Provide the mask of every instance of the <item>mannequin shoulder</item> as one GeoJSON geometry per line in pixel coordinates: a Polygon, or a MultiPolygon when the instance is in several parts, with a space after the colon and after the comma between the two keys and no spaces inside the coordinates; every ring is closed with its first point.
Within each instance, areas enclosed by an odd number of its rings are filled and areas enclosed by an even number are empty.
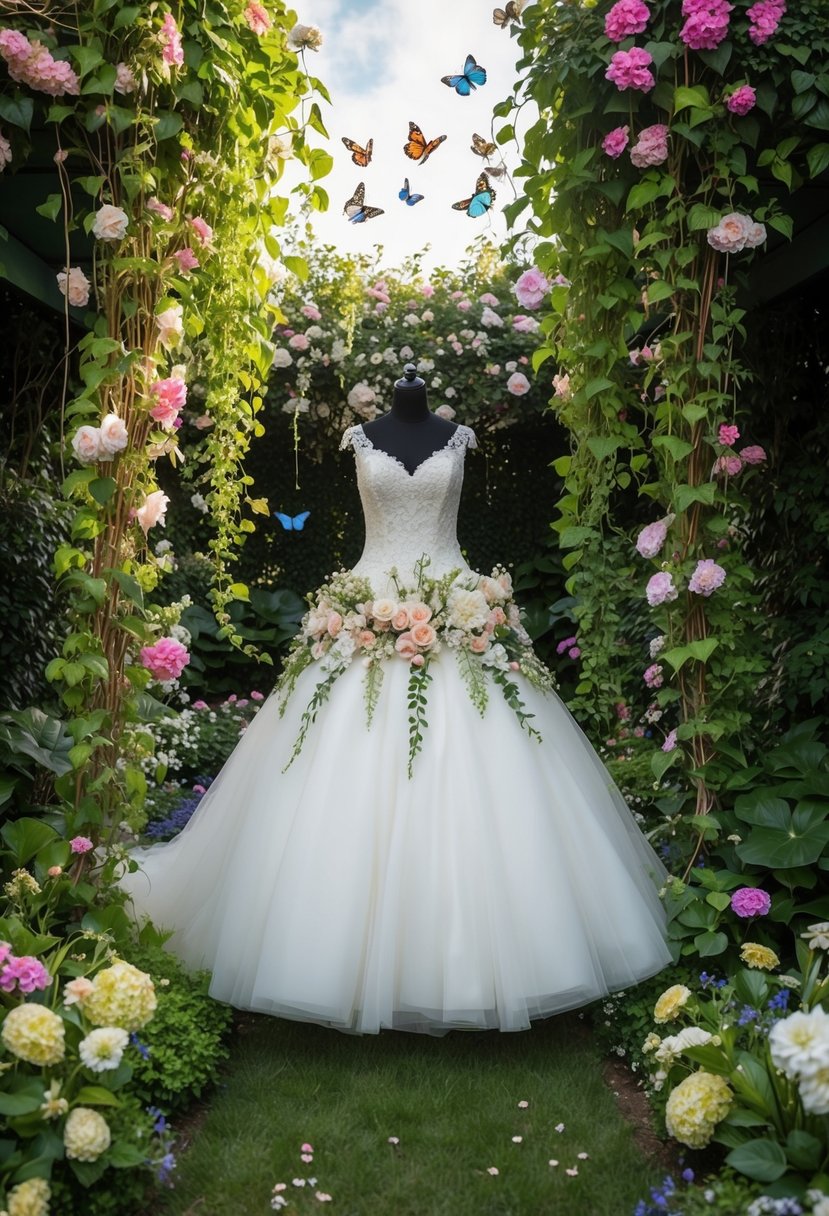
{"type": "Polygon", "coordinates": [[[449,446],[456,447],[463,447],[469,449],[474,449],[478,447],[477,437],[471,427],[459,423],[449,441],[449,446]]]}
{"type": "Polygon", "coordinates": [[[362,425],[357,424],[347,428],[342,435],[339,446],[340,451],[350,448],[354,449],[370,447],[371,443],[364,431],[362,425]]]}

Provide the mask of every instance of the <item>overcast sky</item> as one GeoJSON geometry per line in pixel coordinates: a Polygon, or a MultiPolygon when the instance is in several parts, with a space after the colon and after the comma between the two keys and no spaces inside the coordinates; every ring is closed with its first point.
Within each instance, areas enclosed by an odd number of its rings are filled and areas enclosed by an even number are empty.
{"type": "MultiPolygon", "coordinates": [[[[385,266],[397,265],[405,256],[430,244],[427,266],[459,264],[467,245],[482,232],[499,244],[507,234],[501,207],[515,196],[509,178],[491,181],[498,196],[492,211],[476,221],[451,209],[452,203],[471,196],[484,162],[469,150],[473,131],[492,139],[492,108],[512,92],[519,49],[515,39],[492,23],[492,0],[301,0],[297,7],[300,23],[318,25],[325,39],[320,52],[306,52],[308,68],[327,85],[334,105],[321,107],[331,140],[327,147],[336,160],[333,172],[320,183],[331,195],[330,211],[313,219],[317,236],[345,252],[366,251],[383,244],[385,266]],[[468,52],[488,71],[488,83],[463,98],[441,82],[441,76],[461,72],[468,52]],[[423,166],[407,159],[403,152],[410,120],[418,124],[428,140],[445,133],[448,137],[423,166]],[[348,223],[342,208],[360,180],[365,182],[365,203],[384,208],[385,214],[361,224],[348,223]],[[373,136],[375,157],[366,170],[357,168],[340,137],[346,136],[363,145],[373,136]],[[425,195],[423,201],[409,207],[397,197],[406,176],[412,191],[425,195]]],[[[520,159],[514,146],[504,154],[508,168],[514,168],[520,159]]]]}

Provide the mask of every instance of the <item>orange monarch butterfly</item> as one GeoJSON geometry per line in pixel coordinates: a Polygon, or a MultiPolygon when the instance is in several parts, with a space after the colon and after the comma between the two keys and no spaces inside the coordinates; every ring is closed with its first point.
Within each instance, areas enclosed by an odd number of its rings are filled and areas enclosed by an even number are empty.
{"type": "Polygon", "coordinates": [[[452,205],[452,209],[465,211],[472,218],[477,218],[484,215],[494,202],[496,195],[490,184],[486,173],[482,173],[478,178],[476,183],[475,192],[473,196],[452,205]]]}
{"type": "Polygon", "coordinates": [[[497,147],[495,143],[486,140],[478,134],[473,133],[471,149],[475,154],[485,159],[489,159],[496,151],[497,147]]]}
{"type": "Polygon", "coordinates": [[[360,182],[356,188],[353,195],[346,203],[344,207],[344,213],[352,223],[361,223],[384,213],[383,209],[365,205],[364,198],[364,183],[360,182]]]}
{"type": "Polygon", "coordinates": [[[353,162],[360,167],[364,168],[368,166],[372,159],[373,145],[373,139],[369,139],[364,148],[352,140],[347,137],[343,136],[342,141],[346,147],[352,154],[351,158],[353,162]]]}
{"type": "Polygon", "coordinates": [[[417,124],[409,121],[409,138],[403,146],[403,150],[407,157],[424,165],[429,157],[446,139],[447,135],[441,135],[427,142],[421,130],[417,124]]]}
{"type": "Polygon", "coordinates": [[[496,8],[493,11],[493,23],[502,28],[507,27],[511,21],[521,24],[520,17],[524,4],[524,0],[508,0],[504,9],[496,8]]]}

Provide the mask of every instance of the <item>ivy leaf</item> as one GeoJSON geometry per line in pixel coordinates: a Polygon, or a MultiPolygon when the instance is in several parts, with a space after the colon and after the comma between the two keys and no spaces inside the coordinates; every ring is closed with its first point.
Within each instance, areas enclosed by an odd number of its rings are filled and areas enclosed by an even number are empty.
{"type": "Polygon", "coordinates": [[[176,135],[183,128],[183,120],[180,114],[170,111],[161,111],[158,116],[156,121],[154,130],[156,139],[160,142],[176,135]]]}
{"type": "Polygon", "coordinates": [[[652,443],[654,447],[660,447],[666,449],[675,461],[679,461],[686,458],[693,450],[693,444],[677,436],[669,435],[658,435],[653,438],[652,443]]]}
{"type": "Polygon", "coordinates": [[[55,221],[60,212],[62,205],[62,196],[59,192],[49,196],[46,201],[35,208],[36,212],[41,215],[50,220],[55,221]]]}
{"type": "Polygon", "coordinates": [[[823,172],[829,165],[829,143],[819,143],[810,149],[807,155],[807,161],[810,175],[813,179],[823,172]]]}
{"type": "Polygon", "coordinates": [[[0,116],[9,124],[19,127],[28,132],[30,127],[34,109],[33,101],[30,97],[18,96],[14,97],[0,97],[0,116]]]}
{"type": "Polygon", "coordinates": [[[711,104],[707,88],[701,84],[692,86],[678,86],[674,92],[674,112],[678,113],[685,108],[694,107],[701,109],[710,109],[711,104]]]}

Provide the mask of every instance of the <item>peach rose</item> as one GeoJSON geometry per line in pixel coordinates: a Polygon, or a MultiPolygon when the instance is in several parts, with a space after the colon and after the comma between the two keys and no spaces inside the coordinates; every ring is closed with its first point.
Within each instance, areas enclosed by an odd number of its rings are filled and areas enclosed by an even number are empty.
{"type": "Polygon", "coordinates": [[[331,637],[336,637],[342,629],[343,619],[341,615],[337,612],[333,612],[328,616],[327,627],[327,631],[331,637]]]}
{"type": "Polygon", "coordinates": [[[428,649],[434,644],[437,635],[434,629],[430,624],[423,622],[412,627],[410,634],[412,641],[421,649],[428,649]]]}
{"type": "Polygon", "coordinates": [[[409,660],[413,659],[417,653],[416,647],[410,633],[402,633],[396,640],[395,648],[402,658],[409,660]]]}
{"type": "Polygon", "coordinates": [[[106,459],[125,449],[128,442],[128,435],[125,421],[113,413],[109,413],[103,418],[99,428],[101,457],[106,459]]]}
{"type": "Polygon", "coordinates": [[[486,635],[471,638],[470,648],[473,653],[482,654],[488,650],[490,643],[490,638],[486,635]]]}
{"type": "Polygon", "coordinates": [[[81,1004],[90,996],[94,989],[94,983],[85,977],[79,977],[65,984],[64,989],[63,1005],[70,1006],[76,1003],[81,1004]]]}
{"type": "Polygon", "coordinates": [[[506,620],[506,615],[501,607],[499,606],[493,609],[490,613],[489,620],[494,627],[504,624],[506,620]]]}
{"type": "Polygon", "coordinates": [[[62,271],[56,275],[59,289],[61,293],[68,296],[69,302],[72,306],[79,307],[86,306],[89,300],[91,283],[80,267],[71,267],[68,272],[62,271]]]}
{"type": "Polygon", "coordinates": [[[101,434],[99,428],[88,425],[82,425],[75,433],[72,440],[72,448],[78,460],[84,464],[90,464],[99,459],[101,452],[101,434]]]}
{"type": "Polygon", "coordinates": [[[164,527],[167,506],[169,502],[168,496],[162,490],[157,490],[148,494],[143,504],[136,512],[136,518],[146,537],[150,528],[159,523],[164,527]]]}
{"type": "Polygon", "coordinates": [[[387,598],[375,600],[373,607],[373,615],[375,620],[381,622],[390,622],[397,612],[398,608],[396,602],[387,598]]]}
{"type": "Polygon", "coordinates": [[[399,606],[391,621],[392,628],[396,631],[402,631],[407,629],[410,623],[409,612],[407,606],[399,606]]]}
{"type": "Polygon", "coordinates": [[[429,606],[422,602],[416,602],[409,606],[409,616],[412,626],[425,623],[429,621],[433,615],[432,610],[429,606]]]}
{"type": "Polygon", "coordinates": [[[360,646],[366,649],[370,649],[376,643],[376,634],[371,630],[365,629],[359,632],[358,639],[360,646]]]}

